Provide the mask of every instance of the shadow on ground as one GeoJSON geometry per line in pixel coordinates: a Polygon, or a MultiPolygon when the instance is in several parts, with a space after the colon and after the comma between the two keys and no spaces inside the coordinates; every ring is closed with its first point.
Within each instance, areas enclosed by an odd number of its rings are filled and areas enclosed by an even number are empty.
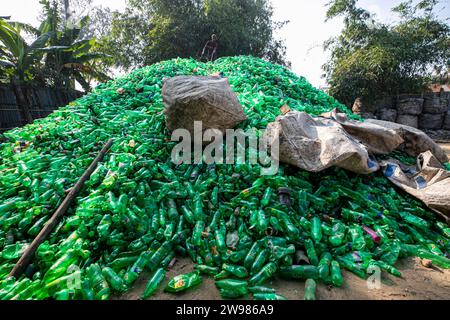
{"type": "MultiPolygon", "coordinates": [[[[370,290],[366,281],[361,279],[349,272],[344,272],[345,281],[342,288],[333,288],[319,283],[316,296],[318,300],[446,300],[450,299],[450,270],[442,270],[438,268],[428,269],[422,266],[418,258],[411,258],[400,261],[396,267],[402,272],[403,278],[397,278],[386,273],[382,273],[381,289],[375,290],[370,290]]],[[[164,293],[162,290],[170,279],[177,275],[193,271],[193,263],[188,259],[180,259],[171,271],[169,271],[163,284],[150,300],[221,300],[220,295],[214,284],[214,280],[205,276],[203,278],[203,283],[191,291],[176,295],[164,293]]],[[[290,300],[302,300],[304,296],[304,281],[289,281],[276,279],[267,283],[266,286],[275,288],[277,292],[290,300]]],[[[133,289],[124,295],[114,299],[127,300],[137,300],[144,291],[151,274],[144,274],[137,282],[133,289]]]]}

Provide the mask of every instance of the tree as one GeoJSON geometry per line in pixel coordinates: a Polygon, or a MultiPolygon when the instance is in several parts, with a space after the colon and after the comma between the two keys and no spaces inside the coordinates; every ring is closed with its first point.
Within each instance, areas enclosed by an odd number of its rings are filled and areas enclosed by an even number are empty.
{"type": "MultiPolygon", "coordinates": [[[[53,0],[52,2],[57,8],[58,19],[62,21],[66,24],[67,23],[79,21],[84,17],[90,15],[94,9],[92,4],[92,0],[53,0]]],[[[44,11],[41,15],[41,20],[45,20],[47,18],[45,10],[46,3],[49,2],[46,0],[39,2],[44,6],[44,11]]]]}
{"type": "Polygon", "coordinates": [[[252,55],[264,58],[273,62],[287,65],[284,42],[275,38],[274,31],[282,27],[286,22],[276,22],[272,20],[273,10],[268,0],[130,0],[124,13],[112,13],[112,19],[111,32],[105,36],[105,49],[115,53],[113,62],[126,69],[133,67],[148,65],[159,61],[177,57],[198,57],[204,45],[214,32],[219,38],[219,56],[236,55],[252,55]]]}
{"type": "Polygon", "coordinates": [[[330,60],[324,65],[327,80],[331,87],[330,93],[339,100],[350,106],[356,98],[360,97],[368,103],[384,97],[402,93],[420,93],[433,75],[434,70],[447,70],[450,59],[450,28],[446,21],[440,20],[435,14],[436,7],[440,2],[436,0],[423,0],[414,5],[412,1],[407,1],[392,9],[400,15],[400,20],[396,24],[388,25],[378,22],[371,13],[357,6],[357,0],[333,0],[328,5],[327,20],[340,16],[344,17],[344,30],[338,37],[330,39],[325,44],[325,48],[331,52],[330,60]]]}
{"type": "Polygon", "coordinates": [[[247,0],[243,1],[229,0],[205,0],[205,13],[213,32],[218,34],[221,39],[222,55],[226,56],[240,54],[248,54],[266,59],[272,62],[281,64],[287,66],[291,65],[286,60],[286,48],[283,41],[275,38],[274,32],[283,27],[288,21],[278,22],[272,21],[273,9],[269,1],[257,0],[247,0]]]}
{"type": "MultiPolygon", "coordinates": [[[[49,40],[50,47],[42,49],[46,53],[44,68],[48,84],[53,87],[73,88],[76,80],[86,92],[90,90],[90,81],[95,80],[104,81],[109,79],[102,65],[98,63],[98,59],[108,59],[104,53],[94,51],[98,48],[96,39],[85,36],[82,32],[88,26],[89,20],[88,16],[82,17],[78,22],[72,19],[68,21],[61,17],[60,6],[56,0],[52,2],[45,0],[41,0],[44,10],[44,15],[45,19],[37,31],[38,33],[47,32],[51,32],[52,35],[49,40]]],[[[64,12],[68,11],[66,6],[64,12]]]]}
{"type": "Polygon", "coordinates": [[[30,99],[27,84],[42,84],[57,87],[73,88],[76,79],[86,91],[90,89],[89,82],[93,80],[107,80],[108,78],[103,71],[103,65],[98,63],[99,59],[104,59],[106,55],[93,51],[97,46],[96,40],[92,38],[81,38],[81,31],[87,24],[89,18],[84,18],[78,23],[61,23],[57,2],[50,3],[49,1],[44,0],[40,1],[44,6],[45,19],[38,28],[18,22],[7,22],[0,18],[0,81],[4,82],[9,81],[14,91],[20,109],[26,122],[31,123],[33,119],[30,111],[30,99]],[[34,39],[29,45],[23,35],[24,32],[34,39]]]}

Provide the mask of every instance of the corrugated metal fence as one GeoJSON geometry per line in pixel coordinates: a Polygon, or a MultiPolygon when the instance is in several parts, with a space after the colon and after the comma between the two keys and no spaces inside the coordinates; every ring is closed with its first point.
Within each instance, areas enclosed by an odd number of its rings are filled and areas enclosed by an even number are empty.
{"type": "MultiPolygon", "coordinates": [[[[31,104],[30,111],[33,119],[41,118],[45,117],[61,106],[65,106],[70,102],[82,96],[83,93],[75,90],[59,89],[43,87],[28,87],[28,91],[30,92],[31,104]]],[[[0,85],[0,131],[3,131],[24,125],[25,123],[21,112],[17,105],[16,97],[10,85],[0,85]]]]}

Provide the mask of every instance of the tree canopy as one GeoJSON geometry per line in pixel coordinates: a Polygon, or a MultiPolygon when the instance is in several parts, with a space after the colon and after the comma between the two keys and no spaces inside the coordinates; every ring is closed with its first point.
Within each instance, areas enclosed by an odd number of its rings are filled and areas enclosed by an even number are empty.
{"type": "Polygon", "coordinates": [[[273,9],[269,0],[129,0],[124,13],[104,13],[111,14],[112,21],[110,30],[104,36],[104,49],[115,57],[113,63],[126,69],[133,67],[147,65],[174,57],[198,57],[205,43],[215,33],[219,38],[219,56],[240,55],[252,55],[285,65],[289,64],[284,57],[286,49],[283,41],[275,37],[275,31],[283,26],[287,22],[274,22],[273,17],[273,9]]]}
{"type": "Polygon", "coordinates": [[[3,67],[0,71],[0,80],[7,81],[13,73],[23,81],[31,81],[56,87],[73,87],[76,80],[85,90],[89,90],[91,80],[106,80],[105,74],[113,68],[129,69],[152,64],[164,60],[179,57],[186,58],[190,57],[198,58],[205,44],[214,33],[218,36],[219,46],[218,56],[251,55],[284,65],[290,65],[285,56],[286,49],[283,41],[275,37],[276,31],[288,22],[277,22],[273,20],[273,9],[269,0],[128,0],[125,12],[114,12],[107,8],[94,5],[92,0],[40,0],[43,10],[40,16],[41,26],[34,26],[17,22],[3,21],[4,38],[0,40],[0,59],[3,67]],[[27,42],[38,39],[39,48],[27,42]],[[15,37],[14,43],[8,40],[10,36],[15,37]],[[12,44],[23,48],[13,48],[12,44]]]}
{"type": "Polygon", "coordinates": [[[369,12],[357,6],[357,0],[333,0],[328,5],[327,20],[339,17],[344,17],[344,30],[338,37],[330,39],[325,43],[325,47],[331,54],[330,59],[324,66],[327,80],[331,87],[330,93],[343,103],[350,105],[358,96],[369,102],[387,96],[403,93],[418,93],[422,91],[431,78],[440,72],[448,72],[450,64],[450,28],[447,21],[437,18],[436,9],[439,4],[439,0],[406,1],[391,10],[399,14],[399,21],[391,25],[381,23],[369,12]]]}

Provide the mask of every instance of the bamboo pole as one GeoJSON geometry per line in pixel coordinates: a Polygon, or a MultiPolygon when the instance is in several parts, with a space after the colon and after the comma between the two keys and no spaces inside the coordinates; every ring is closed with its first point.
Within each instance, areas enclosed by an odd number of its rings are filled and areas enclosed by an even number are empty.
{"type": "Polygon", "coordinates": [[[12,270],[9,275],[18,278],[23,272],[31,261],[34,254],[41,243],[45,241],[47,237],[52,231],[58,222],[59,218],[63,216],[72,203],[78,193],[95,169],[98,164],[109,150],[113,143],[113,139],[110,139],[73,187],[63,201],[43,228],[23,254],[12,270]]]}

